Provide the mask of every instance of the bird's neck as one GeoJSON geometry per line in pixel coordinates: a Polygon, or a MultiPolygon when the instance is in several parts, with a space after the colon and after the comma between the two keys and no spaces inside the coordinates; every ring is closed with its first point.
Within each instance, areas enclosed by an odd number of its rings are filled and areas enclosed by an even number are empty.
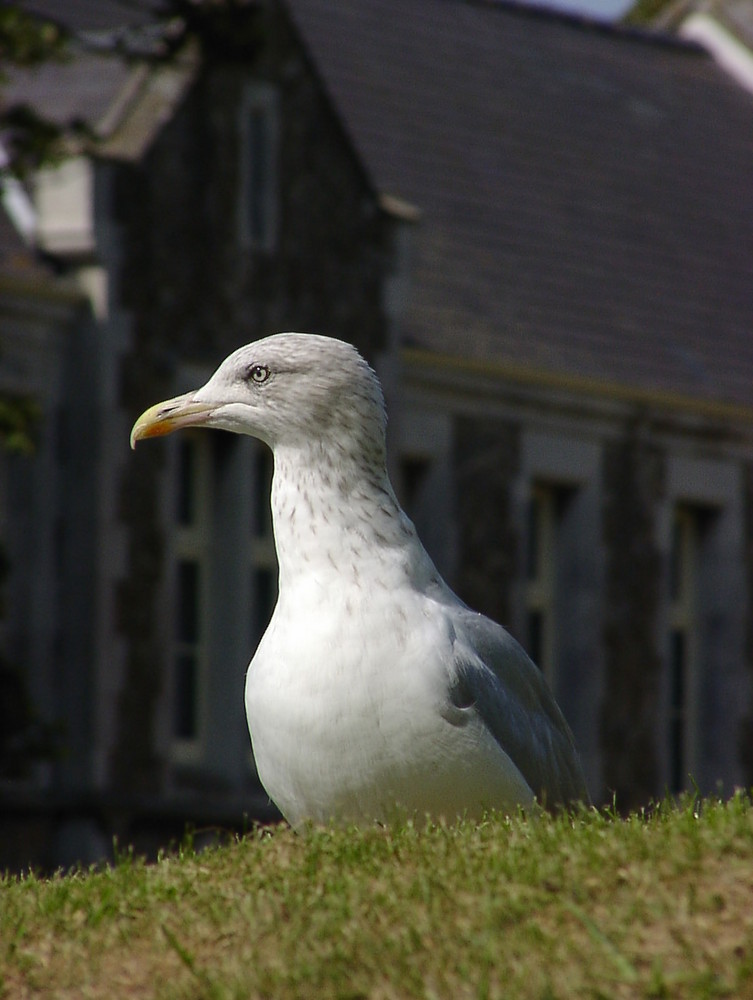
{"type": "Polygon", "coordinates": [[[415,560],[416,547],[423,553],[412,524],[399,506],[387,474],[382,453],[376,453],[371,459],[360,450],[343,448],[337,453],[312,445],[305,449],[275,448],[275,467],[272,488],[272,513],[280,576],[280,590],[306,577],[336,582],[358,577],[367,564],[378,559],[384,572],[392,576],[410,571],[408,563],[415,560]]]}

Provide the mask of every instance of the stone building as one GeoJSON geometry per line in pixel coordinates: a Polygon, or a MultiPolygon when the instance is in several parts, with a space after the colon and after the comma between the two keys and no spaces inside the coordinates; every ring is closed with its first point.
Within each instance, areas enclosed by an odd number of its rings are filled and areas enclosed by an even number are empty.
{"type": "Polygon", "coordinates": [[[201,383],[232,348],[267,333],[294,328],[353,341],[380,372],[388,400],[394,483],[439,569],[465,600],[510,627],[546,671],[574,730],[594,798],[631,806],[696,784],[706,793],[750,782],[753,759],[751,663],[753,378],[753,100],[696,45],[512,5],[464,0],[284,0],[244,4],[199,26],[156,31],[144,12],[109,3],[28,1],[27,8],[66,19],[77,36],[73,60],[12,77],[4,101],[27,101],[63,125],[84,121],[89,138],[72,140],[68,160],[33,179],[34,243],[76,320],[61,330],[64,350],[48,357],[59,391],[43,395],[43,435],[26,500],[2,511],[5,531],[27,542],[15,546],[3,632],[8,658],[22,664],[40,716],[58,725],[58,757],[1,786],[7,828],[20,837],[35,829],[42,862],[97,854],[112,833],[147,845],[178,831],[184,821],[229,824],[270,813],[253,771],[241,697],[246,663],[274,603],[275,565],[267,508],[270,459],[260,445],[219,432],[184,434],[128,450],[129,425],[146,405],[201,383]],[[45,534],[30,523],[36,493],[46,495],[45,534]],[[162,59],[165,37],[182,43],[162,59]]]}

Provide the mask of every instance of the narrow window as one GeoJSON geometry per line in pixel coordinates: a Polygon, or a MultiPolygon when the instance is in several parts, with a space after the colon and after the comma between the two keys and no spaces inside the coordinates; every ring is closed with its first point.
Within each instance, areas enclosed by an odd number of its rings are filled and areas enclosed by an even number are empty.
{"type": "Polygon", "coordinates": [[[174,674],[173,693],[173,736],[180,740],[195,740],[198,736],[198,690],[199,656],[198,643],[200,632],[199,622],[200,606],[201,567],[199,561],[194,559],[179,559],[176,569],[176,594],[174,674]]]}
{"type": "Polygon", "coordinates": [[[209,511],[208,479],[209,447],[208,437],[186,433],[177,438],[175,468],[175,519],[173,545],[173,637],[171,681],[171,735],[174,756],[178,758],[196,757],[201,747],[207,639],[207,599],[209,511]]]}
{"type": "Polygon", "coordinates": [[[275,249],[277,238],[278,210],[278,141],[279,127],[277,94],[270,85],[254,84],[247,87],[241,102],[240,121],[240,234],[242,244],[250,249],[269,253],[275,249]]]}
{"type": "Polygon", "coordinates": [[[562,516],[572,490],[558,485],[537,483],[533,486],[529,500],[526,539],[526,614],[527,648],[530,656],[545,674],[550,684],[554,687],[556,676],[557,645],[556,641],[557,625],[558,555],[562,516]]]}
{"type": "Polygon", "coordinates": [[[690,506],[680,505],[674,511],[669,567],[669,633],[667,666],[668,670],[668,723],[667,727],[669,787],[675,793],[688,787],[694,763],[694,697],[698,667],[699,627],[698,595],[699,591],[699,567],[703,512],[690,506]]]}

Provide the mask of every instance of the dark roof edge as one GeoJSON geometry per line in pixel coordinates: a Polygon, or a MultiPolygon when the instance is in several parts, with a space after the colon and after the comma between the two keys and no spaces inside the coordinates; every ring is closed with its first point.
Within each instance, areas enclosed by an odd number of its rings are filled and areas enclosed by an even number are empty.
{"type": "Polygon", "coordinates": [[[536,3],[530,3],[525,0],[463,0],[468,6],[494,8],[528,18],[564,23],[576,29],[651,45],[708,57],[708,52],[697,42],[683,38],[668,31],[649,27],[629,25],[619,21],[611,22],[586,15],[555,9],[536,3]]]}
{"type": "Polygon", "coordinates": [[[435,352],[421,347],[403,346],[400,351],[401,360],[415,372],[433,371],[483,375],[511,382],[524,387],[557,390],[587,397],[687,414],[702,418],[753,424],[753,406],[724,399],[641,386],[618,381],[550,370],[497,360],[466,358],[435,352]]]}

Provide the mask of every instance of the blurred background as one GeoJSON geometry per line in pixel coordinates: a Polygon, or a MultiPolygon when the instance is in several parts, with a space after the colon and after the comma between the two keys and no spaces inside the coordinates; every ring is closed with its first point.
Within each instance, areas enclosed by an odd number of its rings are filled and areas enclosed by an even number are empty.
{"type": "Polygon", "coordinates": [[[242,704],[245,668],[275,604],[276,567],[268,504],[271,458],[260,444],[220,432],[183,434],[128,450],[129,426],[146,405],[201,384],[231,349],[265,334],[289,329],[337,336],[355,343],[382,377],[390,415],[391,472],[398,494],[441,572],[465,601],[509,627],[545,672],[575,733],[593,798],[628,810],[683,791],[726,794],[753,781],[753,6],[752,0],[591,0],[538,4],[465,0],[26,0],[0,11],[0,869],[52,868],[110,857],[114,838],[152,856],[191,827],[210,836],[277,816],[255,774],[242,704]]]}

